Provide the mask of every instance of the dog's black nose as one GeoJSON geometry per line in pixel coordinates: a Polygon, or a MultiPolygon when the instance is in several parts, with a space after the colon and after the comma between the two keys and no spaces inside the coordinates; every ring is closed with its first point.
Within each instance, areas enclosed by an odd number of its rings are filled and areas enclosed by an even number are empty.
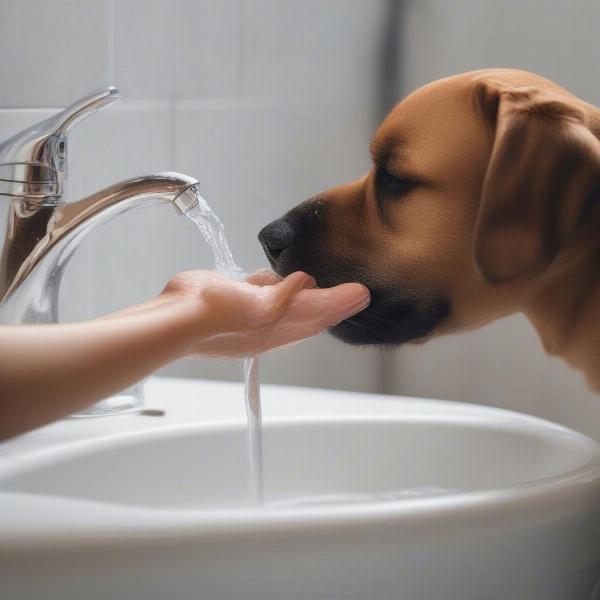
{"type": "Polygon", "coordinates": [[[293,243],[295,234],[292,226],[286,219],[279,219],[265,226],[259,233],[258,238],[264,249],[267,254],[274,259],[278,258],[282,251],[289,247],[293,243]]]}

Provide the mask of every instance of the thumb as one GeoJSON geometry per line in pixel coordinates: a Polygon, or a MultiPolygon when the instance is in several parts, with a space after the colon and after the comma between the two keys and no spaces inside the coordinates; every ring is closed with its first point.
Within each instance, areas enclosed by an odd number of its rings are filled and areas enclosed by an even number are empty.
{"type": "Polygon", "coordinates": [[[336,324],[345,319],[365,309],[370,303],[370,293],[368,288],[362,284],[358,283],[345,283],[326,290],[329,296],[328,301],[327,321],[329,326],[336,324]]]}
{"type": "Polygon", "coordinates": [[[295,302],[299,315],[303,315],[301,319],[311,330],[310,335],[313,335],[359,312],[368,306],[370,302],[370,294],[367,287],[358,283],[346,283],[330,288],[304,289],[297,294],[295,302]]]}

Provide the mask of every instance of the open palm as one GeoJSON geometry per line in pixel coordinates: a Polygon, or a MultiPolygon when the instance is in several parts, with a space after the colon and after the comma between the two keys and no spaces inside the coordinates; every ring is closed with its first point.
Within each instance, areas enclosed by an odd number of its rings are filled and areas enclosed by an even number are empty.
{"type": "Polygon", "coordinates": [[[296,272],[283,279],[271,271],[263,270],[250,275],[245,281],[230,280],[213,271],[188,271],[175,276],[167,285],[163,293],[183,297],[200,297],[204,308],[203,313],[210,322],[208,333],[195,343],[194,352],[198,354],[229,357],[257,355],[278,347],[291,345],[314,335],[365,308],[368,303],[368,292],[364,286],[356,283],[347,283],[324,289],[315,288],[315,280],[304,272],[296,272]]]}

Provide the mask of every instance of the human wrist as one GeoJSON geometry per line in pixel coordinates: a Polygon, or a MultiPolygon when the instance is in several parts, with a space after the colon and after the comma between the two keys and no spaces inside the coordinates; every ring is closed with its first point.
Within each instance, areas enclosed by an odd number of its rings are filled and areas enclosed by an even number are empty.
{"type": "Polygon", "coordinates": [[[178,297],[180,298],[172,298],[167,302],[163,302],[160,306],[161,310],[169,312],[174,320],[173,326],[176,333],[176,348],[177,358],[183,358],[197,352],[197,348],[203,339],[209,337],[214,334],[211,327],[211,321],[209,311],[205,302],[200,298],[178,297]]]}

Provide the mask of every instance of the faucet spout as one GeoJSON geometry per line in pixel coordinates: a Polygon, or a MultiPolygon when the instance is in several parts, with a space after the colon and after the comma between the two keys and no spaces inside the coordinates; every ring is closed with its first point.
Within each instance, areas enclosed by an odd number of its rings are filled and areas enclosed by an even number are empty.
{"type": "Polygon", "coordinates": [[[62,273],[68,261],[81,240],[98,225],[123,212],[145,206],[162,203],[171,203],[180,214],[184,214],[197,204],[198,180],[176,173],[161,173],[123,181],[75,202],[38,203],[33,198],[14,198],[10,200],[6,238],[0,259],[0,323],[46,323],[58,321],[58,294],[62,273]]]}

